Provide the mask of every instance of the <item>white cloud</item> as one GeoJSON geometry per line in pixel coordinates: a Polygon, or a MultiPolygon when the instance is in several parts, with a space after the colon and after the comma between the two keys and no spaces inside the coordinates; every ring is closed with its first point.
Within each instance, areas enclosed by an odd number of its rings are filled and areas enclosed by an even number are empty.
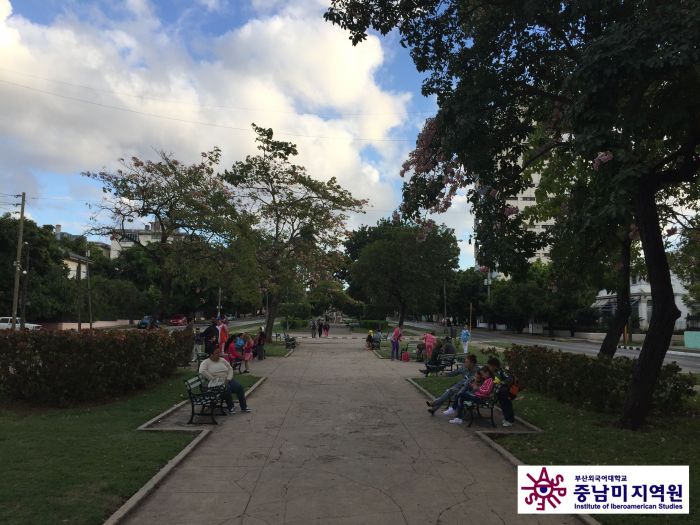
{"type": "MultiPolygon", "coordinates": [[[[78,199],[96,188],[78,175],[81,171],[115,167],[117,157],[154,157],[153,148],[171,151],[183,161],[196,161],[199,153],[216,145],[222,147],[224,167],[255,151],[250,122],[274,128],[279,138],[298,143],[301,162],[313,176],[323,180],[334,176],[358,198],[369,198],[372,206],[368,215],[353,218],[352,223],[373,223],[396,207],[400,198],[394,184],[400,164],[413,144],[392,141],[394,130],[415,125],[406,110],[411,94],[391,92],[381,86],[377,74],[387,58],[379,38],[373,37],[354,48],[343,31],[322,20],[326,0],[250,0],[256,17],[220,36],[197,35],[197,49],[207,49],[206,58],[192,53],[178,26],[175,31],[158,19],[149,0],[125,0],[126,18],[111,20],[96,8],[89,17],[65,13],[46,26],[13,14],[9,0],[0,0],[0,163],[3,186],[12,191],[40,191],[31,173],[50,172],[78,199]]],[[[225,3],[215,0],[198,0],[208,10],[221,9],[225,3]]],[[[436,219],[449,221],[449,214],[436,219]]]]}

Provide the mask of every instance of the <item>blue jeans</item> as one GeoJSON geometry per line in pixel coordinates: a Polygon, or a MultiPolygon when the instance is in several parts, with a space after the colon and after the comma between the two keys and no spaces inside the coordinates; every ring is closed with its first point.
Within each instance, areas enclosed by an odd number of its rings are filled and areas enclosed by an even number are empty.
{"type": "Polygon", "coordinates": [[[235,393],[238,399],[240,407],[244,411],[247,407],[245,396],[245,392],[243,386],[235,380],[231,380],[226,383],[226,385],[223,393],[223,397],[226,403],[228,408],[233,407],[232,393],[235,393]]]}
{"type": "Polygon", "coordinates": [[[391,359],[398,359],[400,358],[399,349],[399,341],[391,341],[391,359]]]}

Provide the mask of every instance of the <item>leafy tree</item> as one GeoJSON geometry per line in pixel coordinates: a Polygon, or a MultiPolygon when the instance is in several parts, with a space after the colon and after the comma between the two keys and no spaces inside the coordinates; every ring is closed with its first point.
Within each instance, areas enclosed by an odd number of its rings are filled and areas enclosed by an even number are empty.
{"type": "Polygon", "coordinates": [[[484,278],[483,274],[472,268],[464,270],[459,270],[452,273],[447,282],[447,306],[448,314],[451,314],[468,323],[469,319],[470,304],[472,308],[472,319],[474,320],[483,313],[482,309],[486,301],[486,291],[483,284],[484,278]]]}
{"type": "Polygon", "coordinates": [[[406,313],[410,311],[419,312],[430,312],[435,311],[438,299],[442,293],[443,281],[457,266],[458,250],[456,239],[453,231],[443,226],[433,227],[428,231],[423,231],[415,225],[383,223],[378,226],[379,238],[361,249],[359,258],[350,268],[352,280],[360,287],[373,304],[392,305],[399,314],[399,323],[403,323],[406,313]]]}
{"type": "MultiPolygon", "coordinates": [[[[700,104],[686,94],[700,89],[696,65],[700,57],[700,11],[692,0],[649,2],[644,0],[585,3],[511,0],[488,4],[468,1],[334,0],[325,18],[350,30],[354,44],[365,39],[369,26],[386,33],[397,27],[419,70],[429,73],[422,91],[437,95],[439,109],[436,151],[444,152],[437,176],[419,176],[418,187],[437,192],[429,196],[436,201],[449,201],[456,188],[472,183],[500,190],[504,196],[515,194],[531,183],[524,169],[532,163],[573,153],[590,162],[592,170],[601,172],[595,183],[608,188],[589,210],[591,215],[606,215],[613,207],[630,207],[641,238],[654,304],[649,330],[636,366],[620,423],[626,428],[638,429],[650,410],[652,396],[679,311],[675,303],[660,224],[658,201],[675,194],[691,194],[697,187],[700,104]],[[540,141],[531,140],[536,131],[545,132],[540,141]],[[456,161],[461,169],[452,171],[451,161],[456,161]]],[[[479,220],[487,221],[504,208],[502,204],[480,204],[475,192],[470,195],[479,220]]]]}
{"type": "Polygon", "coordinates": [[[317,180],[308,175],[303,167],[292,163],[291,159],[299,153],[295,144],[273,139],[273,130],[253,125],[259,154],[237,162],[228,170],[221,174],[221,179],[234,187],[240,206],[259,219],[256,230],[260,240],[256,254],[265,290],[269,297],[266,326],[267,338],[271,338],[275,315],[287,289],[304,278],[314,278],[328,267],[327,262],[334,259],[333,250],[339,245],[348,212],[360,211],[364,201],[355,199],[332,178],[325,182],[317,180]]]}
{"type": "Polygon", "coordinates": [[[688,290],[688,295],[684,300],[693,313],[700,314],[700,220],[696,217],[681,231],[680,240],[676,249],[671,255],[671,265],[673,269],[688,290]]]}
{"type": "Polygon", "coordinates": [[[95,225],[92,232],[99,235],[119,238],[127,235],[126,230],[138,220],[154,221],[157,226],[152,235],[158,236],[157,242],[143,243],[138,239],[133,239],[136,247],[157,267],[157,283],[160,297],[152,315],[157,319],[168,309],[172,293],[175,269],[198,259],[203,254],[197,248],[203,247],[202,239],[220,243],[227,239],[235,238],[242,217],[234,208],[230,191],[213,173],[220,160],[220,150],[216,148],[210,152],[202,153],[202,160],[198,163],[190,165],[183,164],[168,153],[160,152],[158,161],[144,160],[134,157],[129,161],[120,158],[121,168],[116,171],[85,172],[84,175],[101,183],[106,197],[98,207],[93,218],[95,225]]]}

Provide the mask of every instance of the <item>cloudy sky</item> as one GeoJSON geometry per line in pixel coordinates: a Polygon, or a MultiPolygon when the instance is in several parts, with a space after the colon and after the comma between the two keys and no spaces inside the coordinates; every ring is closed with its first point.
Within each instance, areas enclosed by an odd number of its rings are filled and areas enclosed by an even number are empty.
{"type": "MultiPolygon", "coordinates": [[[[154,150],[172,151],[180,160],[194,162],[200,152],[219,146],[223,152],[223,167],[255,151],[250,122],[273,128],[278,138],[298,143],[301,162],[316,179],[335,177],[357,197],[371,200],[365,214],[352,218],[352,227],[390,215],[400,202],[400,165],[413,146],[424,119],[435,112],[434,101],[420,96],[420,78],[406,52],[394,37],[373,37],[353,48],[344,32],[324,21],[322,15],[329,2],[321,0],[0,0],[0,212],[9,211],[12,199],[4,195],[27,191],[29,216],[41,224],[62,224],[64,231],[83,233],[90,214],[86,204],[101,199],[100,188],[79,174],[83,171],[115,168],[118,157],[154,157],[154,150]]],[[[456,229],[462,251],[461,266],[472,264],[474,258],[466,241],[473,223],[463,200],[435,219],[456,229]]]]}

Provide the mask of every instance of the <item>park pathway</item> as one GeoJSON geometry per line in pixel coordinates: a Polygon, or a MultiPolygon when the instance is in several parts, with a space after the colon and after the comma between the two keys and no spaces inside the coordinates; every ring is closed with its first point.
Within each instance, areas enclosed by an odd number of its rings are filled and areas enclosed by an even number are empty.
{"type": "Polygon", "coordinates": [[[215,430],[128,519],[129,524],[295,524],[302,525],[411,524],[480,524],[577,523],[571,516],[534,517],[516,514],[515,471],[508,463],[466,429],[448,424],[444,417],[427,415],[423,396],[404,379],[416,375],[417,364],[379,360],[356,341],[305,340],[290,358],[269,358],[255,370],[269,378],[250,400],[253,414],[239,414],[225,419],[215,430]]]}

